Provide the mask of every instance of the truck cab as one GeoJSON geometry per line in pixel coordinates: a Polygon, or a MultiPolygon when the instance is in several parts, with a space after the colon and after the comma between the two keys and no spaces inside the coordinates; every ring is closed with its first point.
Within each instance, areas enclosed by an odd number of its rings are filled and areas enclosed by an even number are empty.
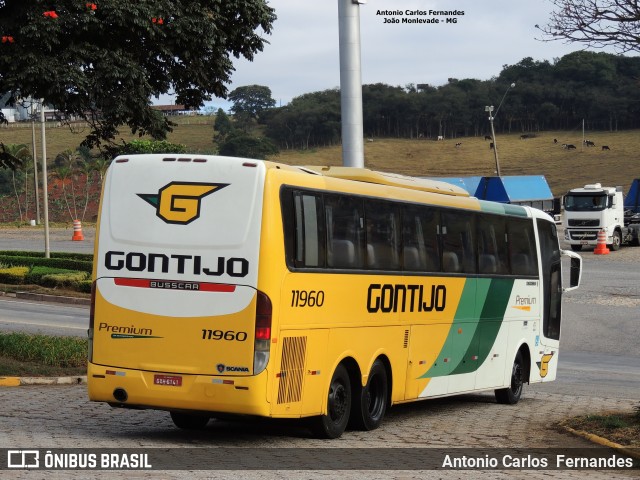
{"type": "Polygon", "coordinates": [[[600,183],[586,185],[582,188],[571,189],[564,197],[563,204],[564,209],[563,224],[565,231],[565,239],[574,251],[580,251],[583,246],[597,246],[598,231],[604,230],[607,238],[606,242],[610,249],[615,251],[619,249],[622,243],[624,228],[624,203],[621,188],[617,187],[602,187],[600,183]]]}

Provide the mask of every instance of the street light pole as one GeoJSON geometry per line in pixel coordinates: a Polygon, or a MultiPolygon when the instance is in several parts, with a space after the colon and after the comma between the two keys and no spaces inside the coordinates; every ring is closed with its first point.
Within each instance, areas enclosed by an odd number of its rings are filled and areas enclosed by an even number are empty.
{"type": "Polygon", "coordinates": [[[496,167],[496,174],[499,178],[501,176],[499,162],[497,147],[494,125],[494,120],[497,115],[504,100],[507,94],[510,89],[515,87],[517,85],[512,82],[505,92],[494,115],[493,113],[494,107],[493,105],[489,106],[485,106],[485,112],[489,112],[489,117],[488,117],[490,124],[492,136],[493,148],[496,167]]]}
{"type": "Polygon", "coordinates": [[[45,258],[50,258],[50,235],[49,228],[48,205],[48,185],[47,162],[46,144],[45,121],[45,108],[44,99],[41,99],[41,109],[40,113],[41,129],[42,153],[42,164],[43,186],[43,209],[44,221],[45,243],[45,258]]]}
{"type": "Polygon", "coordinates": [[[38,162],[37,158],[36,145],[35,122],[35,118],[34,105],[35,100],[31,97],[31,112],[32,140],[32,154],[34,166],[34,190],[35,194],[36,216],[36,223],[39,225],[41,221],[40,206],[39,194],[38,189],[38,162]]]}

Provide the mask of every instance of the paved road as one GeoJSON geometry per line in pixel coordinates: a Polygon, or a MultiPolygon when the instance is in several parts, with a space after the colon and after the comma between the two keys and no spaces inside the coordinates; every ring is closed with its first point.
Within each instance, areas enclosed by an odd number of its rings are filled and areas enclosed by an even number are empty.
{"type": "MultiPolygon", "coordinates": [[[[36,227],[6,228],[0,228],[0,250],[18,250],[44,252],[45,246],[44,227],[41,225],[36,227]]],[[[95,230],[95,226],[83,226],[82,229],[85,240],[81,241],[72,241],[73,233],[73,227],[70,223],[69,226],[65,228],[58,227],[50,229],[50,252],[93,253],[95,230]]]]}
{"type": "Polygon", "coordinates": [[[7,297],[0,297],[0,331],[22,331],[50,335],[77,336],[86,337],[89,321],[89,308],[84,306],[73,306],[58,304],[11,299],[7,297]]]}

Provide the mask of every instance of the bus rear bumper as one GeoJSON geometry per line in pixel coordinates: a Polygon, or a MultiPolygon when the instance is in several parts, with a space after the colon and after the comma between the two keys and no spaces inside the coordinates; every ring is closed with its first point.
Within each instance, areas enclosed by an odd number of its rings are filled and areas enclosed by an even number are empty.
{"type": "Polygon", "coordinates": [[[114,406],[134,408],[143,408],[221,413],[266,416],[270,416],[270,406],[267,400],[267,383],[268,376],[266,371],[256,376],[225,376],[183,375],[160,372],[151,372],[96,365],[89,362],[87,376],[89,397],[91,401],[106,402],[114,406]]]}

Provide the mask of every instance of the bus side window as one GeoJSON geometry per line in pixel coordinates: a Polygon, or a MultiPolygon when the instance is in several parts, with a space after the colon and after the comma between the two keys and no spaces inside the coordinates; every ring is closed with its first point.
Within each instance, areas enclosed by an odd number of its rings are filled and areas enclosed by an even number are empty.
{"type": "Polygon", "coordinates": [[[311,194],[296,192],[293,197],[294,203],[295,225],[295,242],[294,265],[297,267],[320,267],[324,265],[324,235],[322,231],[323,221],[321,221],[322,216],[321,197],[311,194]]]}
{"type": "Polygon", "coordinates": [[[495,215],[482,215],[478,224],[478,265],[480,274],[508,274],[508,261],[506,241],[506,220],[504,217],[495,215]]]}
{"type": "Polygon", "coordinates": [[[364,248],[364,220],[362,200],[358,198],[341,195],[326,194],[324,198],[327,240],[327,266],[332,268],[358,269],[363,268],[364,248]]]}
{"type": "Polygon", "coordinates": [[[399,212],[397,206],[391,202],[387,202],[370,200],[365,200],[366,243],[367,247],[366,257],[367,259],[367,267],[372,269],[393,270],[398,270],[400,266],[399,243],[399,212]]]}
{"type": "Polygon", "coordinates": [[[403,270],[408,271],[420,271],[439,272],[441,261],[439,239],[437,234],[439,223],[439,212],[435,208],[410,206],[406,205],[403,209],[403,270]]]}
{"type": "Polygon", "coordinates": [[[538,268],[536,250],[534,240],[533,224],[528,220],[510,219],[508,226],[508,246],[511,274],[518,276],[531,276],[538,275],[538,268]]]}
{"type": "Polygon", "coordinates": [[[456,272],[471,273],[476,273],[476,247],[474,239],[475,225],[475,216],[467,212],[463,213],[453,212],[442,212],[442,233],[443,267],[445,272],[458,273],[456,272]]]}

